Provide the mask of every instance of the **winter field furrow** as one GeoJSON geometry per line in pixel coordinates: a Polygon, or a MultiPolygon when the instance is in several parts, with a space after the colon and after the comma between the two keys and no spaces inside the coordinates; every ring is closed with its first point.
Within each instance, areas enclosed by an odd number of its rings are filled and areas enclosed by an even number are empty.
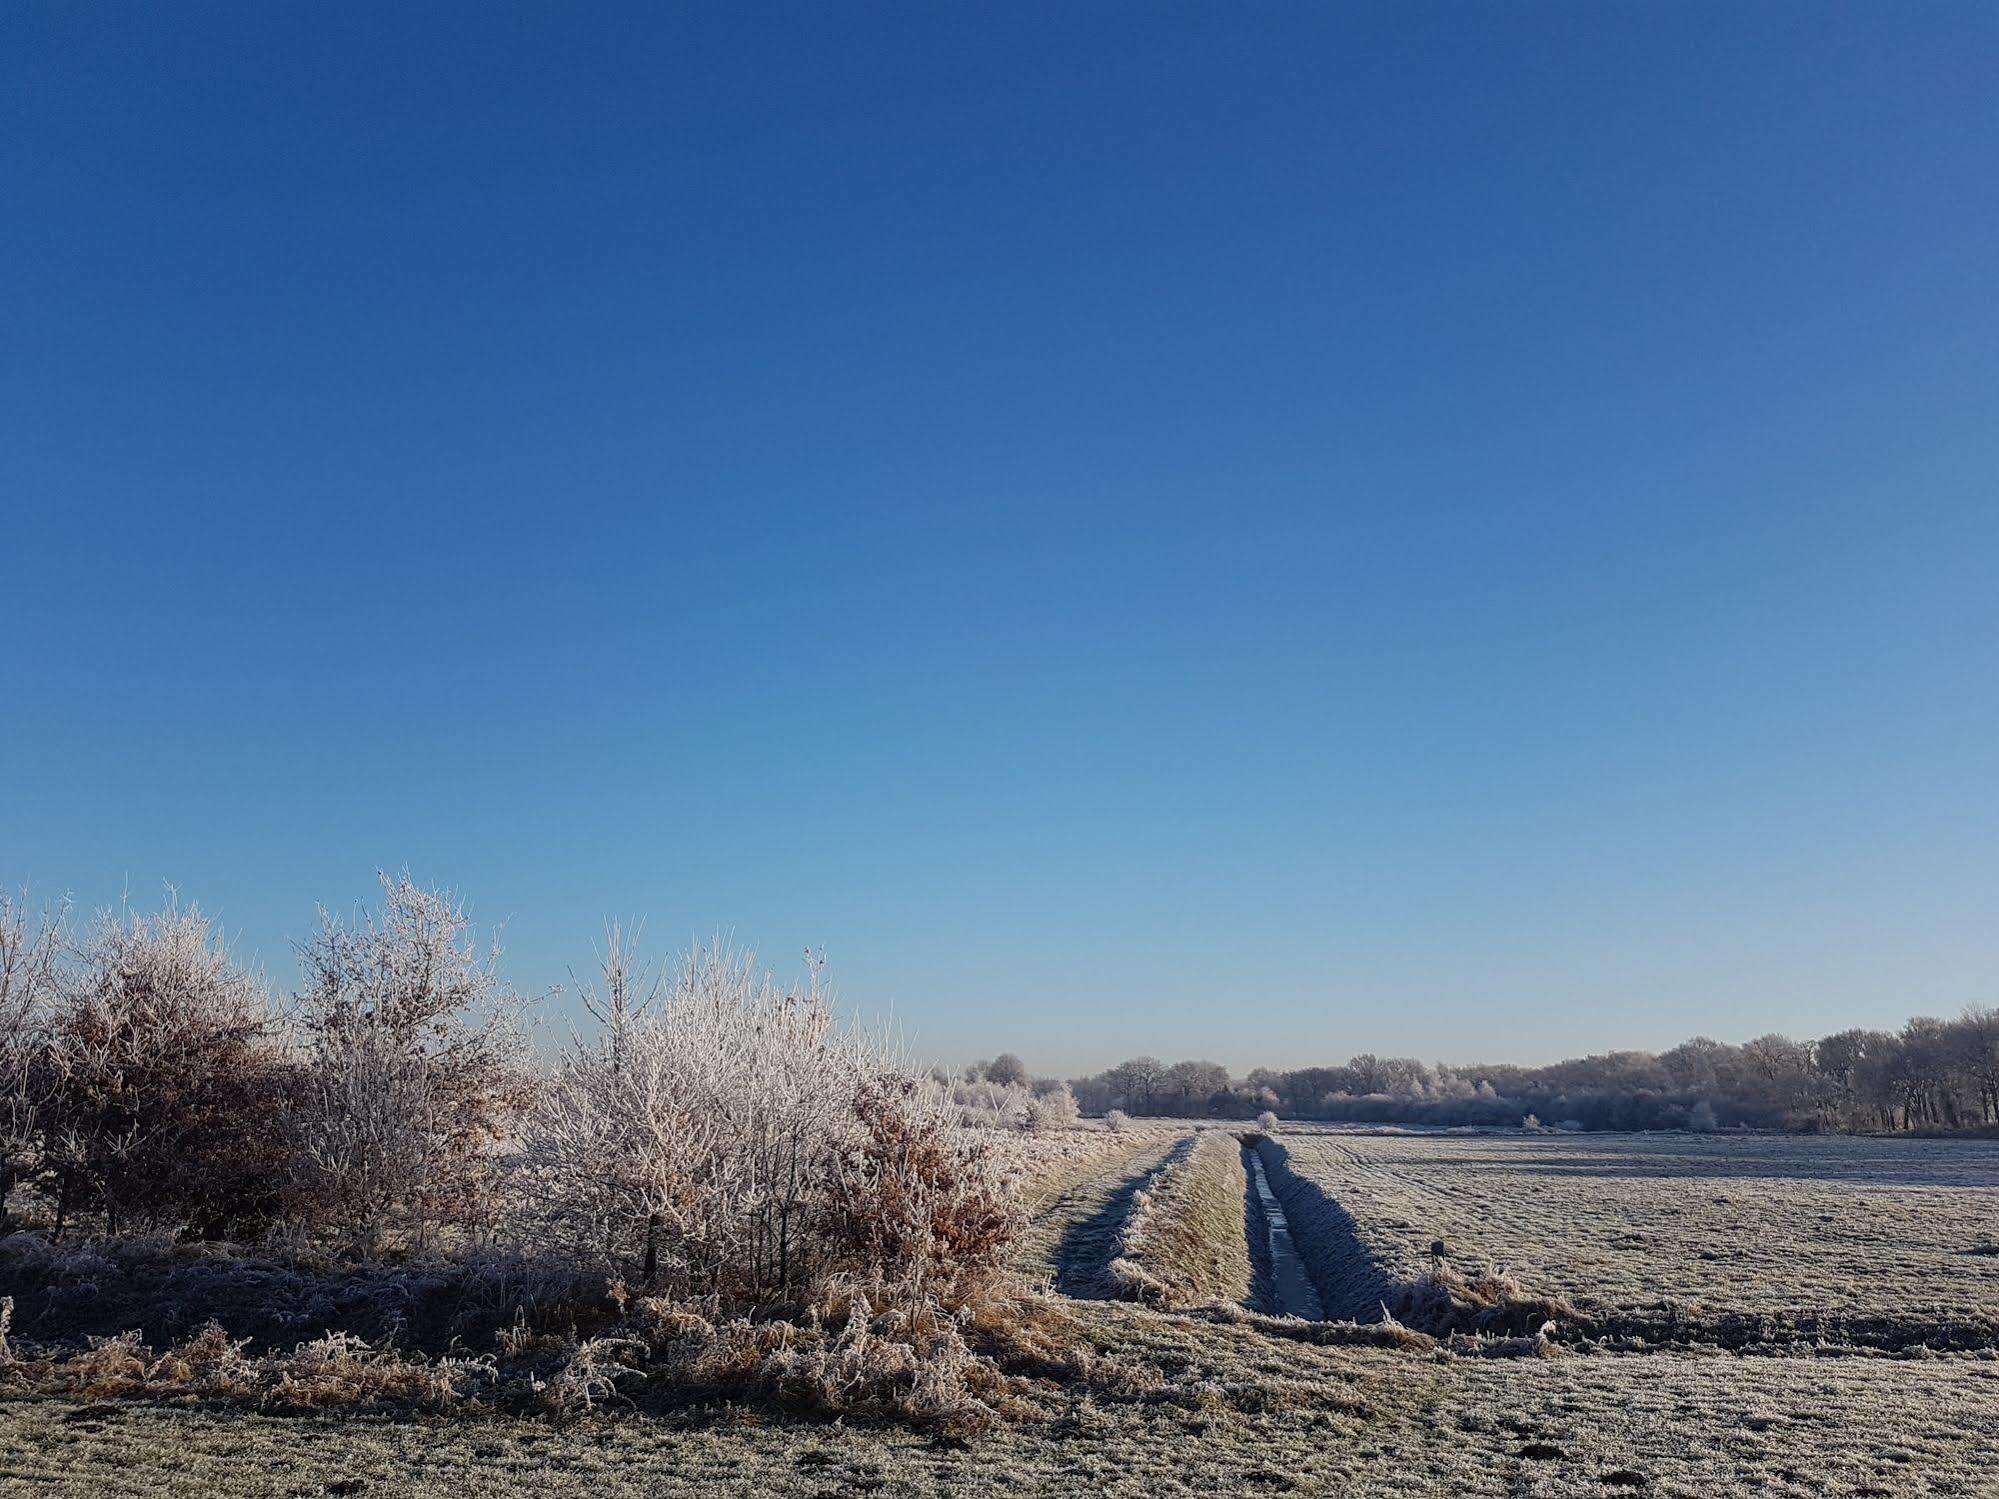
{"type": "Polygon", "coordinates": [[[1343,1206],[1365,1251],[1390,1275],[1412,1281],[1430,1270],[1432,1242],[1442,1239],[1452,1265],[1509,1272],[1530,1289],[1597,1309],[1674,1305],[1708,1314],[1999,1315],[1999,1142],[1780,1136],[1359,1134],[1295,1128],[1284,1135],[1294,1169],[1343,1206]]]}
{"type": "Polygon", "coordinates": [[[1118,1136],[1103,1131],[1014,1136],[1030,1205],[1028,1224],[1016,1263],[1025,1275],[1072,1295],[1096,1294],[1112,1258],[1135,1191],[1161,1164],[1186,1135],[1168,1127],[1118,1136]]]}

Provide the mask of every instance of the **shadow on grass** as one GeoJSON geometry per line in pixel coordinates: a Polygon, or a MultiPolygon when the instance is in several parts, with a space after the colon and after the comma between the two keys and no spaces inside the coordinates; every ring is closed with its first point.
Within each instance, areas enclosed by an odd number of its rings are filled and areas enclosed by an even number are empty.
{"type": "Polygon", "coordinates": [[[1251,1267],[1251,1291],[1243,1305],[1252,1313],[1275,1317],[1279,1312],[1279,1301],[1269,1240],[1269,1224],[1253,1171],[1248,1169],[1248,1158],[1255,1146],[1245,1139],[1244,1229],[1251,1267]]]}
{"type": "Polygon", "coordinates": [[[1376,1258],[1362,1238],[1351,1214],[1318,1184],[1298,1174],[1290,1166],[1288,1149],[1265,1136],[1251,1146],[1261,1160],[1271,1187],[1287,1217],[1296,1249],[1316,1292],[1325,1318],[1367,1323],[1382,1319],[1382,1302],[1397,1300],[1400,1284],[1376,1258]]]}
{"type": "Polygon", "coordinates": [[[1107,1267],[1116,1254],[1120,1232],[1130,1212],[1134,1195],[1157,1170],[1182,1156],[1193,1145],[1192,1135],[1177,1143],[1165,1156],[1147,1161],[1121,1180],[1096,1212],[1072,1222],[1063,1232],[1057,1249],[1055,1287],[1061,1294],[1080,1299],[1112,1299],[1117,1295],[1108,1278],[1107,1267]]]}

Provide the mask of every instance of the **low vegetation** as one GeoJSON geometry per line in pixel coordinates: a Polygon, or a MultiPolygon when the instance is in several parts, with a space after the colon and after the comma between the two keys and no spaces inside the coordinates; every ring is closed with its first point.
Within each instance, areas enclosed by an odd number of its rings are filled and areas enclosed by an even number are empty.
{"type": "Polygon", "coordinates": [[[282,1403],[347,1367],[370,1396],[421,1384],[439,1401],[488,1390],[565,1407],[706,1389],[975,1428],[1017,1403],[1016,1381],[996,1360],[1034,1322],[1007,1270],[1025,1215],[999,1135],[967,1124],[960,1099],[904,1066],[880,1040],[839,1022],[817,975],[785,987],[720,944],[690,954],[670,979],[656,981],[614,931],[590,1005],[603,1023],[544,1069],[523,1044],[523,1009],[454,899],[385,877],[380,909],[347,923],[327,913],[300,952],[304,981],[285,1006],[233,962],[211,923],[194,907],[104,916],[73,931],[65,913],[0,908],[0,1119],[5,1119],[8,1207],[26,1226],[0,1242],[11,1324],[3,1372],[17,1383],[81,1393],[152,1389],[163,1380],[282,1403]],[[261,1290],[277,1283],[299,1304],[338,1310],[335,1332],[247,1355],[245,1322],[275,1334],[261,1290]],[[187,1301],[207,1299],[232,1322],[187,1329],[187,1301]],[[91,1308],[129,1312],[125,1328],[90,1328],[91,1308]],[[455,1310],[418,1331],[411,1316],[436,1301],[455,1310]]]}
{"type": "Polygon", "coordinates": [[[1167,1160],[1134,1195],[1108,1274],[1119,1294],[1155,1305],[1186,1306],[1212,1302],[1243,1302],[1251,1292],[1251,1266],[1243,1229],[1246,1183],[1239,1140],[1232,1132],[1205,1129],[1167,1160]]]}
{"type": "Polygon", "coordinates": [[[240,1402],[52,1397],[0,1390],[0,1488],[67,1499],[253,1499],[279,1492],[416,1499],[608,1499],[709,1494],[1102,1495],[1109,1499],[1253,1494],[1500,1499],[1524,1495],[1918,1499],[1981,1499],[1999,1462],[1999,1364],[1970,1358],[1726,1357],[1661,1353],[1497,1362],[1273,1338],[1259,1329],[1110,1302],[1078,1302],[1073,1312],[1096,1358],[1130,1372],[1125,1386],[1052,1390],[1044,1419],[1001,1422],[967,1445],[910,1425],[689,1406],[629,1415],[515,1416],[483,1406],[480,1420],[356,1415],[350,1407],[260,1412],[240,1402]]]}

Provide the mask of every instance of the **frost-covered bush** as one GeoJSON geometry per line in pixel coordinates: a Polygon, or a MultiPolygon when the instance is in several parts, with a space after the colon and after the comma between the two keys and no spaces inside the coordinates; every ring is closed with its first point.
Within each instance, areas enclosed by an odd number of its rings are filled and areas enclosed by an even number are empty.
{"type": "Polygon", "coordinates": [[[812,1280],[823,1249],[813,1224],[815,1188],[822,1186],[841,1132],[853,1130],[851,1102],[866,1068],[857,1046],[835,1028],[830,1007],[814,982],[798,993],[781,989],[746,956],[715,945],[690,954],[672,987],[646,1012],[627,1016],[596,1037],[578,1040],[561,1060],[530,1121],[525,1140],[533,1194],[549,1206],[545,1230],[574,1252],[600,1255],[639,1285],[662,1283],[685,1295],[724,1294],[758,1305],[781,1300],[812,1280]]]}
{"type": "MultiPolygon", "coordinates": [[[[839,1023],[814,966],[800,986],[781,986],[752,959],[715,942],[691,955],[646,1006],[592,1005],[607,1021],[605,1033],[571,1044],[526,1126],[521,1194],[534,1241],[643,1292],[624,1328],[668,1376],[709,1388],[765,1394],[836,1410],[891,1412],[927,1421],[979,1425],[1007,1400],[1008,1379],[966,1342],[967,1330],[1012,1304],[1006,1266],[1022,1220],[1011,1157],[991,1131],[965,1126],[949,1084],[911,1074],[878,1038],[839,1023]]],[[[588,1404],[606,1397],[626,1368],[571,1362],[551,1392],[588,1404]]],[[[605,986],[615,996],[626,954],[615,947],[605,986]]]]}
{"type": "Polygon", "coordinates": [[[1080,1110],[1076,1099],[1065,1083],[1047,1091],[1037,1091],[1029,1100],[1025,1108],[1024,1127],[1035,1132],[1046,1132],[1070,1128],[1080,1119],[1080,1110]]]}
{"type": "Polygon", "coordinates": [[[1275,1132],[1279,1124],[1278,1116],[1272,1111],[1266,1110],[1258,1114],[1256,1121],[1257,1127],[1266,1134],[1275,1132]]]}
{"type": "Polygon", "coordinates": [[[320,931],[299,949],[306,983],[296,1002],[306,1070],[291,1116],[291,1136],[297,1159],[291,1203],[303,1222],[333,1226],[364,1254],[380,1248],[392,1233],[421,1246],[439,1226],[472,1227],[489,1221],[498,1173],[497,1146],[510,1136],[534,1089],[517,1023],[522,1005],[496,974],[497,948],[480,949],[461,905],[448,893],[420,888],[407,876],[382,876],[383,907],[350,927],[322,909],[320,931]]]}
{"type": "Polygon", "coordinates": [[[1010,1250],[1024,1223],[1012,1165],[982,1134],[959,1127],[924,1084],[889,1066],[863,1079],[852,1105],[861,1130],[840,1144],[830,1176],[823,1222],[830,1241],[835,1282],[848,1287],[863,1287],[876,1308],[892,1306],[906,1313],[954,1310],[983,1304],[1002,1281],[1010,1250]]]}
{"type": "Polygon", "coordinates": [[[958,1280],[997,1268],[1015,1225],[995,1154],[956,1118],[957,1105],[935,1084],[908,1074],[876,1039],[839,1024],[815,970],[801,987],[782,987],[752,959],[718,944],[690,953],[675,980],[646,1012],[570,1047],[532,1116],[525,1143],[531,1198],[545,1205],[539,1229],[571,1253],[601,1257],[636,1284],[755,1312],[812,1301],[840,1276],[958,1280]]]}
{"type": "Polygon", "coordinates": [[[41,1138],[41,1118],[52,1078],[45,1062],[65,934],[63,909],[30,912],[26,898],[0,894],[0,1233],[9,1227],[8,1198],[17,1183],[32,1178],[38,1169],[41,1138]]]}
{"type": "Polygon", "coordinates": [[[1124,1111],[1113,1108],[1106,1111],[1105,1118],[1106,1127],[1113,1133],[1128,1133],[1133,1127],[1132,1120],[1124,1111]]]}
{"type": "Polygon", "coordinates": [[[271,1014],[261,980],[234,965],[220,936],[198,908],[171,903],[155,914],[101,914],[77,941],[70,962],[56,970],[34,1067],[39,1070],[34,1172],[53,1199],[58,1233],[78,1213],[100,1213],[109,1232],[139,1224],[190,1227],[206,1238],[255,1231],[275,1217],[286,1162],[278,1113],[285,1086],[283,1063],[271,1037],[271,1014]]]}
{"type": "MultiPolygon", "coordinates": [[[[882,1039],[839,1022],[814,966],[804,984],[786,987],[719,943],[691,954],[671,981],[651,984],[614,928],[602,992],[585,996],[602,1027],[546,1069],[532,1068],[516,1024],[519,1008],[453,897],[385,877],[380,911],[349,925],[328,917],[300,951],[305,976],[288,1027],[277,1026],[259,981],[237,969],[197,910],[100,922],[71,953],[6,906],[0,925],[0,1091],[10,1141],[26,1140],[26,1170],[53,1192],[59,1221],[109,1231],[80,1245],[10,1234],[7,1245],[54,1257],[32,1280],[37,1324],[97,1341],[9,1367],[32,1387],[141,1393],[172,1387],[305,1406],[358,1399],[447,1401],[501,1375],[562,1410],[601,1405],[629,1374],[959,1425],[980,1425],[1015,1398],[1016,1382],[995,1360],[1028,1303],[1007,1269],[1021,1224],[1019,1141],[967,1123],[950,1086],[913,1075],[882,1039]],[[136,1334],[107,1337],[88,1325],[90,1307],[114,1326],[180,1329],[190,1307],[212,1305],[231,1327],[157,1354],[136,1334]],[[246,1359],[243,1340],[294,1326],[331,1330],[282,1358],[246,1359]],[[260,1259],[233,1246],[188,1243],[194,1237],[265,1235],[260,1259]],[[407,1360],[394,1340],[420,1326],[430,1355],[407,1360]],[[437,1346],[446,1337],[495,1352],[470,1361],[437,1346]],[[16,1050],[32,1086],[7,1082],[16,1050]]],[[[980,1080],[999,1117],[1071,1118],[1069,1095],[980,1080]]]]}
{"type": "Polygon", "coordinates": [[[961,1123],[972,1126],[1001,1129],[1019,1129],[1028,1127],[1033,1096],[1028,1087],[1016,1082],[998,1082],[982,1079],[954,1082],[950,1087],[950,1097],[961,1123]]]}

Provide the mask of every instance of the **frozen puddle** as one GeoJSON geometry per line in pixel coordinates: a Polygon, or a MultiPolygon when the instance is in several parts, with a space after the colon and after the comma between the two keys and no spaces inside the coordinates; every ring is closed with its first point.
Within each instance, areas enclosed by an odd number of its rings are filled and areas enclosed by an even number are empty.
{"type": "Polygon", "coordinates": [[[1293,1241],[1285,1213],[1268,1182],[1260,1154],[1252,1149],[1246,1153],[1267,1227],[1272,1270],[1272,1284],[1279,1314],[1315,1320],[1324,1319],[1321,1304],[1293,1241]]]}

